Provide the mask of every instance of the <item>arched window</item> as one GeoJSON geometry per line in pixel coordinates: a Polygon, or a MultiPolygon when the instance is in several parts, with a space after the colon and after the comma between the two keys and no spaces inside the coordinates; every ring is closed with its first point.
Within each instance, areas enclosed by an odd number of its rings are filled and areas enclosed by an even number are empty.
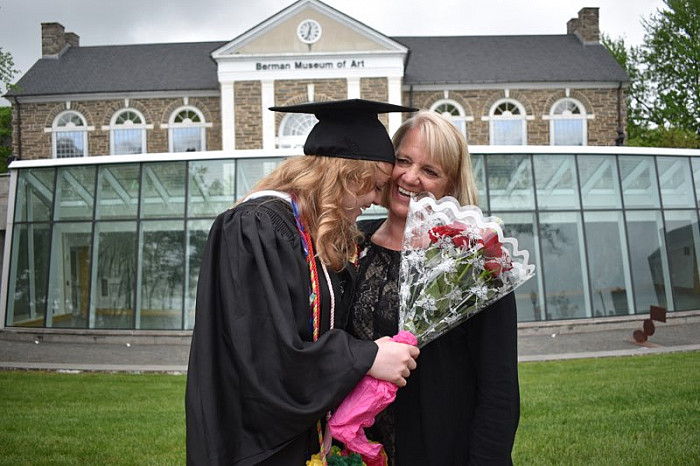
{"type": "Polygon", "coordinates": [[[504,99],[495,103],[492,107],[489,115],[490,125],[490,139],[492,145],[523,145],[527,143],[526,114],[524,107],[517,101],[510,99],[504,99]]]}
{"type": "Polygon", "coordinates": [[[466,116],[464,109],[456,102],[451,100],[441,100],[436,102],[431,106],[430,110],[434,111],[446,117],[459,129],[466,138],[467,136],[467,121],[473,121],[473,117],[466,116]]]}
{"type": "Polygon", "coordinates": [[[575,145],[582,146],[587,144],[587,117],[585,109],[581,103],[576,100],[570,98],[567,98],[556,101],[551,109],[549,117],[550,121],[550,141],[551,145],[575,145]]]}
{"type": "Polygon", "coordinates": [[[109,129],[110,131],[110,150],[112,155],[137,154],[146,153],[146,130],[148,127],[145,123],[145,119],[141,113],[134,109],[125,109],[116,113],[112,118],[109,129]]]}
{"type": "Polygon", "coordinates": [[[189,107],[182,107],[174,111],[170,118],[168,126],[169,134],[169,152],[183,152],[202,151],[206,150],[206,130],[207,124],[202,113],[197,108],[189,107]]]}
{"type": "Polygon", "coordinates": [[[306,138],[318,120],[314,115],[298,113],[290,113],[285,115],[280,124],[277,148],[290,148],[303,147],[306,138]]]}
{"type": "Polygon", "coordinates": [[[88,129],[84,117],[80,114],[74,111],[64,111],[55,118],[51,129],[53,137],[52,136],[53,154],[54,158],[81,157],[87,156],[87,133],[88,129]]]}

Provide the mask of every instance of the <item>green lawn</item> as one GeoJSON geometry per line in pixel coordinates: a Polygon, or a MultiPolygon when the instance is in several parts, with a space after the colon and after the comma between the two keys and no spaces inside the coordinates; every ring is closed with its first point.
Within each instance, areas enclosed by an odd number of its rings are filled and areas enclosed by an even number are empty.
{"type": "MultiPolygon", "coordinates": [[[[553,465],[691,465],[700,464],[700,352],[630,357],[520,364],[520,375],[522,404],[520,425],[513,454],[516,465],[553,465]]],[[[14,465],[75,464],[170,465],[184,464],[185,448],[183,400],[186,376],[86,373],[78,374],[14,371],[0,371],[0,464],[14,465]]]]}

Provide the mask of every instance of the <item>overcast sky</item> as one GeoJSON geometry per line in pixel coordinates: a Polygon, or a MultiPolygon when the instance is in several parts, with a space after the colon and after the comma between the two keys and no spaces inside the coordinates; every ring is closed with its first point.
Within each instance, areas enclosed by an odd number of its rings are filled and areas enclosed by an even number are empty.
{"type": "MultiPolygon", "coordinates": [[[[21,77],[41,56],[41,22],[59,22],[69,31],[80,36],[80,46],[115,45],[141,43],[229,40],[234,38],[292,4],[292,0],[10,0],[0,0],[0,45],[4,52],[10,52],[21,77]]],[[[642,17],[647,18],[664,6],[661,0],[330,0],[324,0],[326,4],[388,36],[433,35],[501,35],[528,34],[566,34],[566,21],[576,16],[581,7],[600,7],[600,30],[614,38],[625,37],[627,44],[640,44],[643,38],[642,17]]]]}

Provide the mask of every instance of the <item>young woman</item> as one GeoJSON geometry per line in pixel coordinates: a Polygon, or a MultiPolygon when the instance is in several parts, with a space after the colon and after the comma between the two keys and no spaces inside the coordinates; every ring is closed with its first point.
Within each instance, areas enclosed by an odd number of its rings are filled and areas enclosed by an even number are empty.
{"type": "Polygon", "coordinates": [[[333,327],[343,327],[347,319],[347,306],[354,290],[354,266],[347,266],[356,258],[356,220],[363,208],[370,206],[389,177],[394,159],[393,147],[384,127],[378,120],[377,113],[412,109],[362,100],[354,100],[272,108],[279,111],[313,113],[320,119],[305,143],[306,156],[290,158],[257,185],[252,194],[216,219],[210,232],[198,284],[195,325],[190,356],[186,396],[187,460],[190,465],[301,465],[319,450],[319,434],[324,430],[318,422],[328,410],[336,406],[365,374],[403,386],[416,363],[417,348],[383,339],[363,341],[333,327]]]}
{"type": "MultiPolygon", "coordinates": [[[[517,316],[515,302],[511,293],[460,326],[422,348],[420,368],[414,371],[407,386],[398,392],[396,402],[377,417],[367,436],[384,444],[392,465],[403,466],[488,464],[500,465],[511,464],[510,455],[519,418],[519,393],[517,367],[517,316]]],[[[395,135],[396,161],[391,178],[384,191],[383,205],[389,209],[387,219],[360,223],[367,236],[361,245],[357,290],[347,331],[360,338],[371,340],[398,332],[398,301],[400,254],[405,224],[411,196],[426,191],[438,198],[448,195],[454,197],[462,204],[477,204],[477,192],[465,139],[452,123],[435,112],[422,111],[403,123],[395,135]]]]}

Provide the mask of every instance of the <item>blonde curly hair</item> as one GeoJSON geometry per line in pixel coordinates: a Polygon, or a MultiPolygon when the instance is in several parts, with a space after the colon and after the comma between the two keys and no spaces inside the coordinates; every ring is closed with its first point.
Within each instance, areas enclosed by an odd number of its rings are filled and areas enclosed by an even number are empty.
{"type": "Polygon", "coordinates": [[[338,271],[355,259],[357,242],[362,236],[355,223],[355,219],[348,216],[343,207],[343,199],[347,196],[366,194],[377,187],[377,176],[379,170],[388,175],[391,171],[391,164],[380,162],[321,156],[306,155],[288,158],[273,172],[256,184],[252,191],[273,190],[287,192],[295,196],[299,207],[300,213],[313,240],[316,253],[322,262],[338,271]]]}

